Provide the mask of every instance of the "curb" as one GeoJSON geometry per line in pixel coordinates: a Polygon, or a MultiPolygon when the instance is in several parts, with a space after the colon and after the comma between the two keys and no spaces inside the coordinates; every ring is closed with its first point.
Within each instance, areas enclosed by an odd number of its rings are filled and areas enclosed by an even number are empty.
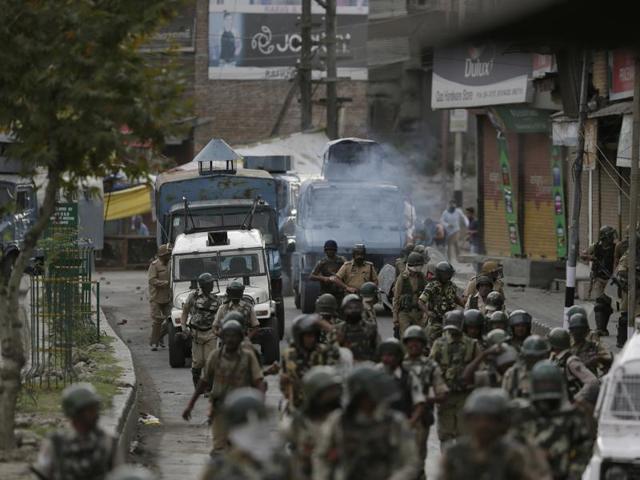
{"type": "Polygon", "coordinates": [[[121,391],[113,397],[111,409],[104,411],[99,424],[106,430],[118,436],[118,444],[122,452],[126,453],[135,434],[137,422],[137,414],[136,410],[138,393],[137,382],[133,361],[130,350],[109,324],[104,312],[100,308],[100,328],[109,336],[114,338],[113,346],[118,365],[123,371],[118,381],[121,391]]]}

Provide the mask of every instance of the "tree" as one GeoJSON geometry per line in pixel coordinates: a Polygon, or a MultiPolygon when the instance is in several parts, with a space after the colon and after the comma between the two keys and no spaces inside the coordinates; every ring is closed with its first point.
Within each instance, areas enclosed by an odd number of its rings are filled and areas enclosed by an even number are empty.
{"type": "Polygon", "coordinates": [[[25,236],[10,276],[0,278],[0,342],[2,353],[0,368],[0,450],[13,449],[15,408],[20,386],[20,372],[26,361],[21,338],[22,325],[19,315],[19,284],[35,248],[54,210],[56,197],[60,189],[73,190],[81,179],[90,176],[102,176],[121,170],[132,176],[143,176],[147,170],[147,155],[132,145],[161,146],[165,134],[181,113],[181,85],[176,75],[166,68],[167,61],[159,61],[141,53],[140,48],[158,26],[170,19],[180,2],[176,0],[0,0],[3,17],[0,29],[0,132],[8,132],[17,140],[7,152],[10,157],[20,160],[26,176],[38,170],[46,172],[47,181],[37,220],[25,236]]]}

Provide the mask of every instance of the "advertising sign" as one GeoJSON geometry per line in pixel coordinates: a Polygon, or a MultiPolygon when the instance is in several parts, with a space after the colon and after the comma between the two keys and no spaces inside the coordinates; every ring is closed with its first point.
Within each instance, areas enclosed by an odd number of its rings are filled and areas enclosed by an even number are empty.
{"type": "Polygon", "coordinates": [[[499,161],[501,173],[501,182],[500,186],[505,204],[505,209],[511,256],[521,256],[522,252],[517,216],[516,201],[513,192],[510,171],[510,166],[508,157],[507,144],[504,138],[498,138],[499,161]]]}
{"type": "Polygon", "coordinates": [[[632,51],[622,50],[615,50],[610,53],[610,74],[611,76],[609,98],[615,100],[632,97],[633,95],[634,73],[634,59],[632,51]]]}
{"type": "Polygon", "coordinates": [[[461,108],[505,104],[524,103],[531,100],[532,90],[529,79],[532,71],[532,58],[530,54],[503,53],[500,47],[490,43],[483,45],[436,49],[434,55],[432,96],[431,105],[433,109],[461,108]]]}
{"type": "Polygon", "coordinates": [[[566,221],[564,195],[562,166],[561,151],[559,147],[555,145],[551,147],[552,188],[552,192],[554,211],[554,226],[555,230],[557,258],[566,258],[567,253],[566,232],[566,221]]]}
{"type": "Polygon", "coordinates": [[[176,16],[172,18],[170,22],[159,29],[144,46],[141,50],[148,51],[163,51],[172,48],[182,52],[195,52],[195,21],[196,17],[195,6],[195,2],[188,5],[183,6],[176,16]]]}
{"type": "MultiPolygon", "coordinates": [[[[295,67],[299,60],[301,46],[300,25],[301,3],[288,0],[262,0],[255,3],[251,0],[209,0],[209,79],[289,79],[295,74],[295,67]]],[[[365,0],[350,0],[337,3],[337,41],[338,75],[362,80],[366,79],[366,53],[368,6],[365,0]]],[[[315,77],[319,77],[325,55],[324,38],[324,9],[314,3],[312,7],[312,39],[314,44],[312,61],[315,77]]]]}
{"type": "Polygon", "coordinates": [[[548,111],[519,106],[514,107],[510,106],[501,106],[494,109],[504,124],[506,130],[518,133],[545,133],[551,130],[550,120],[548,111]]]}

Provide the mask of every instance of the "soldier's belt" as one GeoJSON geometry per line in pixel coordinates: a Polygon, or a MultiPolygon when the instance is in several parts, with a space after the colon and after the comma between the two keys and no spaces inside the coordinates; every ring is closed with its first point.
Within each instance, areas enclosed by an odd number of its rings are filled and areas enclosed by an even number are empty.
{"type": "Polygon", "coordinates": [[[212,324],[209,328],[199,327],[195,325],[189,324],[189,328],[202,332],[207,332],[212,330],[213,326],[212,324]]]}

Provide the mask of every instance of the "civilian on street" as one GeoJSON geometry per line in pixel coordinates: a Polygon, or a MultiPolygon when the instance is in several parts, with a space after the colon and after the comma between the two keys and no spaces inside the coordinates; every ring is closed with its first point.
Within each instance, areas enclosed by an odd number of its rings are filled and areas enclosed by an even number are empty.
{"type": "Polygon", "coordinates": [[[442,213],[440,221],[444,226],[446,232],[447,254],[449,261],[453,260],[455,258],[457,261],[459,254],[459,235],[462,223],[467,227],[469,223],[467,218],[464,214],[461,209],[457,207],[456,202],[452,200],[449,204],[448,208],[442,213]],[[455,252],[455,256],[451,255],[455,252]]]}
{"type": "Polygon", "coordinates": [[[472,207],[467,207],[464,211],[468,221],[467,226],[467,238],[469,243],[470,249],[471,254],[480,254],[480,241],[479,222],[475,215],[475,209],[472,207]]]}

